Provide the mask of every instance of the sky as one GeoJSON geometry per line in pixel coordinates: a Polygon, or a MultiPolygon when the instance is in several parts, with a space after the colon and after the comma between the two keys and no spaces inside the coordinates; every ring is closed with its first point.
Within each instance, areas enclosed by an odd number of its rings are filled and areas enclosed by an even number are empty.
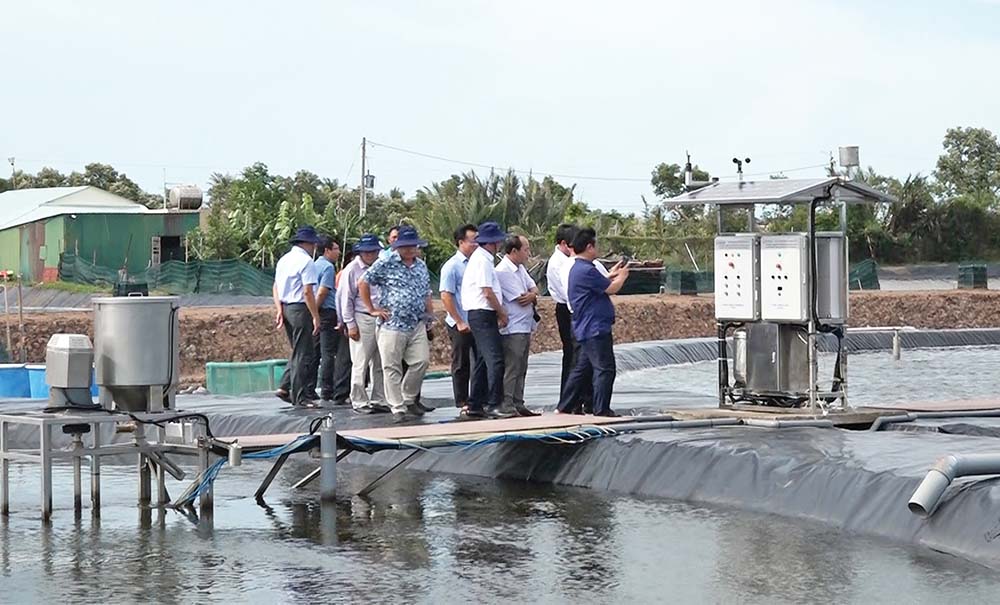
{"type": "Polygon", "coordinates": [[[360,144],[368,137],[369,167],[379,192],[398,187],[408,194],[472,167],[398,151],[393,147],[475,164],[557,175],[592,207],[627,212],[642,210],[642,197],[654,201],[649,174],[659,162],[683,164],[686,150],[697,164],[723,179],[735,176],[734,156],[751,157],[747,175],[818,176],[839,145],[859,145],[862,164],[896,176],[932,172],[948,127],[981,126],[1000,133],[1000,84],[994,59],[1000,55],[1000,0],[673,1],[413,0],[268,1],[50,0],[39,2],[0,1],[0,155],[30,173],[48,165],[69,173],[92,161],[111,163],[149,191],[160,192],[164,182],[205,184],[212,172],[234,172],[259,160],[281,175],[304,169],[354,185],[360,180],[360,144]]]}

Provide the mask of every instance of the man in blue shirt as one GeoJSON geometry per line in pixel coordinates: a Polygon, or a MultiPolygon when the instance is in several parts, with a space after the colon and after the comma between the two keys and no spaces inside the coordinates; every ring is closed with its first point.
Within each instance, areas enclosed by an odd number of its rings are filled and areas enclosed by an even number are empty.
{"type": "MultiPolygon", "coordinates": [[[[469,403],[471,370],[476,354],[474,342],[468,323],[468,314],[462,306],[461,293],[463,277],[471,255],[477,248],[476,238],[478,230],[473,224],[465,224],[456,229],[453,236],[458,251],[441,267],[439,288],[442,302],[447,312],[445,320],[451,343],[451,374],[455,406],[465,409],[469,403]]],[[[486,402],[477,402],[481,408],[486,402]]],[[[471,392],[478,392],[475,388],[471,392]]]]}
{"type": "Polygon", "coordinates": [[[557,412],[570,413],[578,400],[585,383],[592,375],[593,395],[593,411],[595,416],[616,416],[610,405],[616,370],[613,343],[612,328],[615,318],[614,307],[609,295],[618,293],[628,276],[627,266],[619,266],[606,277],[592,264],[598,255],[596,233],[592,228],[583,228],[574,236],[572,248],[577,253],[567,281],[567,297],[572,310],[572,323],[573,333],[581,348],[581,355],[577,358],[560,397],[557,412]]]}
{"type": "Polygon", "coordinates": [[[345,360],[339,359],[337,354],[342,336],[336,309],[335,282],[336,264],[339,260],[341,252],[339,244],[330,237],[322,236],[316,250],[320,255],[314,263],[318,277],[318,286],[316,298],[320,314],[320,331],[314,338],[314,357],[311,365],[310,388],[314,392],[318,381],[320,388],[321,399],[338,403],[346,402],[349,395],[349,382],[345,382],[343,369],[337,372],[338,366],[342,366],[345,360]],[[339,374],[340,381],[335,382],[335,374],[339,374]]]}
{"type": "Polygon", "coordinates": [[[396,422],[404,421],[409,413],[420,417],[424,411],[416,404],[424,376],[429,363],[430,352],[427,328],[434,319],[428,270],[424,262],[418,257],[420,248],[428,244],[419,238],[415,227],[404,226],[399,229],[398,237],[392,244],[393,252],[389,257],[376,261],[361,277],[358,285],[359,293],[368,312],[380,320],[377,338],[384,376],[385,394],[396,422]],[[379,301],[372,301],[371,286],[379,287],[379,301]]]}

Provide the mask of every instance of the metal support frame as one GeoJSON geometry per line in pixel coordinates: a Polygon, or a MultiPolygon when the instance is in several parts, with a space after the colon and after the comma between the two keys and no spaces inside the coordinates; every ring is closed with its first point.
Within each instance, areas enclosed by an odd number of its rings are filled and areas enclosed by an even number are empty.
{"type": "Polygon", "coordinates": [[[78,513],[82,510],[83,490],[82,479],[84,458],[90,458],[90,497],[94,516],[99,514],[101,503],[101,458],[105,456],[124,455],[136,455],[137,479],[137,498],[141,506],[152,504],[161,508],[170,502],[165,482],[167,474],[183,479],[184,472],[167,458],[165,454],[196,455],[203,452],[207,458],[207,447],[166,443],[164,428],[155,427],[153,442],[147,441],[144,425],[137,422],[132,443],[103,444],[101,428],[133,421],[128,414],[83,414],[31,412],[32,413],[0,415],[0,515],[10,515],[10,461],[20,461],[40,464],[40,503],[43,522],[49,523],[53,510],[53,463],[68,460],[72,466],[74,511],[78,513]],[[38,430],[38,449],[10,449],[10,430],[11,426],[35,426],[38,430]],[[53,427],[63,428],[68,425],[85,425],[90,427],[90,445],[86,444],[83,433],[73,434],[70,448],[53,448],[53,427]],[[154,477],[156,481],[156,497],[153,501],[152,484],[154,477]]]}
{"type": "Polygon", "coordinates": [[[387,470],[361,490],[358,492],[358,496],[364,497],[370,494],[377,486],[383,480],[396,471],[406,466],[419,454],[423,451],[418,449],[411,453],[402,460],[387,470]]]}
{"type": "MultiPolygon", "coordinates": [[[[808,375],[808,406],[811,414],[828,413],[824,401],[831,398],[839,399],[841,409],[849,409],[847,389],[848,383],[848,351],[843,349],[840,356],[840,371],[841,377],[840,390],[835,392],[820,392],[818,382],[818,339],[819,327],[816,321],[816,303],[812,294],[816,277],[813,271],[816,248],[816,228],[813,210],[808,215],[808,234],[809,293],[807,305],[809,319],[806,325],[807,333],[808,375]]],[[[728,364],[726,344],[726,325],[722,322],[717,322],[719,349],[719,390],[718,395],[720,407],[727,407],[726,396],[730,388],[727,368],[728,364]]],[[[747,222],[748,233],[756,233],[755,204],[739,205],[734,204],[729,206],[716,205],[716,217],[717,233],[722,235],[727,233],[724,228],[724,208],[747,209],[748,213],[747,222]]],[[[847,205],[836,192],[833,202],[838,206],[840,231],[844,242],[844,270],[849,270],[849,254],[847,236],[847,205]]],[[[849,285],[845,281],[842,292],[847,304],[849,318],[849,285]]],[[[814,207],[824,198],[816,198],[809,205],[814,207]]],[[[845,340],[847,335],[846,317],[843,328],[845,340]]]]}

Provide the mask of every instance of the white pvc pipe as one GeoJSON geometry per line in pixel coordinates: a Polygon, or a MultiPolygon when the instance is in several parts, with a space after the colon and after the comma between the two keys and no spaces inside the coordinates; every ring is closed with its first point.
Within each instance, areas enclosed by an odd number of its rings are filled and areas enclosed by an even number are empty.
{"type": "Polygon", "coordinates": [[[942,496],[952,481],[957,477],[1000,474],[1000,454],[970,454],[966,455],[949,455],[939,459],[929,471],[912,495],[908,503],[909,510],[916,515],[926,518],[931,516],[938,506],[942,496]]]}
{"type": "Polygon", "coordinates": [[[764,419],[744,418],[741,423],[748,426],[753,426],[767,428],[794,428],[801,427],[832,428],[836,426],[832,420],[824,419],[810,420],[812,419],[792,419],[786,420],[764,419]]]}

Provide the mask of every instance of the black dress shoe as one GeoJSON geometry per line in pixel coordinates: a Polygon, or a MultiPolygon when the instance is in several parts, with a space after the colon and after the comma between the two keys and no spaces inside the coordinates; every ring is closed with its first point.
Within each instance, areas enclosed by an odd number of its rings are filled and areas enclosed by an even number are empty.
{"type": "Polygon", "coordinates": [[[481,409],[471,408],[465,408],[460,413],[460,417],[464,418],[473,419],[484,419],[488,418],[488,417],[485,411],[481,409]]]}
{"type": "Polygon", "coordinates": [[[411,404],[406,407],[406,413],[415,416],[420,417],[424,415],[423,409],[417,404],[411,404]]]}
{"type": "Polygon", "coordinates": [[[521,417],[525,417],[540,416],[541,414],[533,411],[522,405],[518,405],[520,406],[515,406],[515,411],[517,416],[521,417]]]}
{"type": "Polygon", "coordinates": [[[486,413],[487,417],[495,419],[501,419],[514,417],[518,414],[513,411],[509,412],[502,409],[498,407],[491,407],[486,409],[486,413]]]}
{"type": "Polygon", "coordinates": [[[619,417],[620,415],[616,412],[613,410],[608,410],[600,414],[596,414],[596,416],[603,417],[619,417]]]}
{"type": "Polygon", "coordinates": [[[421,412],[425,413],[434,411],[435,408],[429,407],[425,405],[421,402],[420,401],[416,401],[414,405],[417,408],[421,410],[421,412]]]}
{"type": "Polygon", "coordinates": [[[393,412],[392,414],[393,422],[396,424],[400,424],[406,422],[408,418],[407,414],[400,412],[393,412]]]}
{"type": "Polygon", "coordinates": [[[275,396],[281,400],[287,403],[292,403],[292,400],[288,391],[280,390],[280,389],[275,392],[275,396]]]}

